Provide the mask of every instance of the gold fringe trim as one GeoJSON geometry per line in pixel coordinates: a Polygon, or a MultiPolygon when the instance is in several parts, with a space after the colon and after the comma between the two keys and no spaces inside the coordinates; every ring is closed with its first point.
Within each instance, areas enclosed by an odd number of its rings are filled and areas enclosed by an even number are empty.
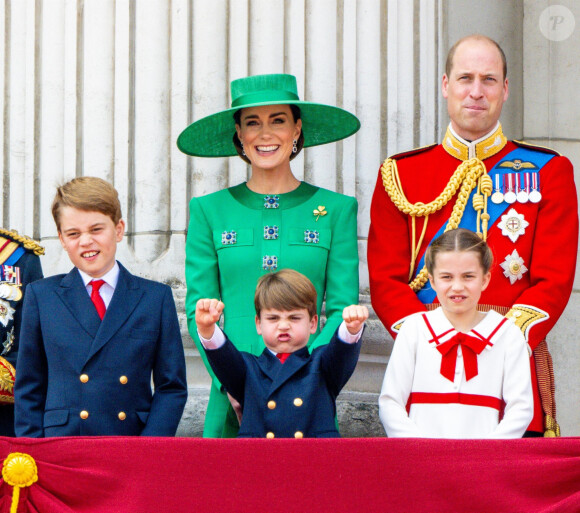
{"type": "MultiPolygon", "coordinates": [[[[412,217],[412,241],[409,280],[412,276],[425,233],[429,215],[441,210],[459,190],[458,195],[449,220],[445,228],[445,232],[458,227],[462,217],[472,190],[477,187],[477,192],[473,199],[473,206],[477,213],[477,232],[485,241],[487,237],[488,222],[490,217],[487,213],[487,200],[493,190],[493,185],[491,179],[487,174],[486,165],[480,160],[475,158],[464,161],[457,167],[444,189],[435,200],[427,204],[420,202],[413,204],[408,201],[402,189],[396,161],[388,157],[382,164],[381,171],[383,185],[391,200],[399,210],[412,217]],[[425,221],[419,240],[416,242],[415,217],[424,217],[425,221]]],[[[421,289],[428,280],[428,271],[424,266],[415,279],[409,283],[410,288],[415,292],[421,289]]]]}
{"type": "Polygon", "coordinates": [[[45,251],[44,247],[39,244],[38,242],[31,238],[23,235],[19,235],[17,231],[13,230],[7,230],[0,228],[0,235],[5,235],[22,244],[25,249],[32,251],[36,256],[44,255],[45,251]]]}

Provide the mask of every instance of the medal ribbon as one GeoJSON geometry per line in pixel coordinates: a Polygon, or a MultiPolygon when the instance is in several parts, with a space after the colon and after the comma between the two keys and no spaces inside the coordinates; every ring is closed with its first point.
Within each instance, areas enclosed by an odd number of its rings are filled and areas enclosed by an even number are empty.
{"type": "Polygon", "coordinates": [[[514,192],[514,186],[513,182],[514,176],[512,173],[508,173],[504,175],[505,191],[508,192],[514,192]]]}
{"type": "Polygon", "coordinates": [[[437,350],[442,354],[442,358],[440,370],[441,375],[453,382],[456,368],[458,347],[461,346],[463,357],[466,382],[478,375],[477,355],[479,355],[487,345],[487,341],[462,333],[458,333],[446,342],[436,346],[437,350]]]}

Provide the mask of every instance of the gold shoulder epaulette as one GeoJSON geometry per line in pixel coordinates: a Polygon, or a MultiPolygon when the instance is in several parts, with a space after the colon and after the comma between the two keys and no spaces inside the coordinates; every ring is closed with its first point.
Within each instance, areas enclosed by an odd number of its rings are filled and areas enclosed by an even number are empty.
{"type": "Polygon", "coordinates": [[[528,143],[524,141],[513,140],[513,141],[516,145],[527,149],[536,150],[543,153],[547,153],[552,154],[557,156],[561,156],[562,155],[558,152],[550,148],[529,143],[528,143]]]}
{"type": "Polygon", "coordinates": [[[404,152],[394,155],[388,158],[395,160],[400,160],[426,151],[438,145],[436,144],[438,143],[434,143],[429,145],[417,148],[404,152]]]}
{"type": "Polygon", "coordinates": [[[534,306],[522,304],[514,304],[505,316],[513,321],[515,324],[521,331],[527,343],[528,342],[530,329],[535,325],[546,320],[550,317],[548,313],[534,306]]]}
{"type": "Polygon", "coordinates": [[[0,235],[6,236],[11,238],[12,240],[21,244],[24,249],[31,251],[38,256],[43,255],[45,251],[44,247],[39,244],[38,242],[31,238],[23,235],[19,235],[17,231],[13,230],[7,230],[0,228],[0,235]]]}

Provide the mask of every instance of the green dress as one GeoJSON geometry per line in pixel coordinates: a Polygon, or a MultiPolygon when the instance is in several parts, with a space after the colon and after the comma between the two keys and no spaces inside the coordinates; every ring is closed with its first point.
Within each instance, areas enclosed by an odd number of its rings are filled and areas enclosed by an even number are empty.
{"type": "Polygon", "coordinates": [[[342,308],[358,301],[357,199],[303,183],[296,190],[283,194],[269,196],[252,192],[245,183],[191,200],[186,250],[186,278],[187,286],[186,309],[189,331],[212,378],[212,383],[204,430],[204,437],[232,437],[237,435],[238,424],[226,394],[211,369],[198,338],[195,321],[195,306],[199,298],[220,298],[224,303],[224,330],[238,349],[260,355],[265,346],[255,327],[254,292],[259,277],[266,273],[285,268],[292,268],[304,274],[313,282],[318,294],[317,308],[319,315],[325,298],[327,322],[320,334],[320,326],[309,342],[310,349],[328,343],[342,319],[342,308]]]}

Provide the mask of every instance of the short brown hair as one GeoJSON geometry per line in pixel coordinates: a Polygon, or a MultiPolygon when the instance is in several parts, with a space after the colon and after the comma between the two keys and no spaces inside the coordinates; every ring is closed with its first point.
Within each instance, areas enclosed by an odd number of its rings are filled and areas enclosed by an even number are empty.
{"type": "MultiPolygon", "coordinates": [[[[243,147],[236,131],[234,131],[233,138],[233,143],[240,158],[250,165],[252,163],[244,153],[243,147]]],[[[293,160],[301,151],[304,145],[304,133],[302,128],[296,144],[297,152],[290,154],[289,160],[293,160]]],[[[292,113],[293,119],[295,123],[301,118],[300,108],[293,104],[288,104],[289,107],[292,113]]],[[[242,108],[234,112],[233,116],[235,124],[240,125],[241,123],[241,114],[242,108]]]]}
{"type": "Polygon", "coordinates": [[[311,281],[304,275],[292,269],[283,269],[277,272],[266,274],[259,279],[254,298],[256,313],[259,318],[262,309],[274,309],[282,311],[289,311],[299,309],[307,309],[311,319],[317,312],[317,293],[315,288],[311,281]]]}
{"type": "Polygon", "coordinates": [[[494,40],[486,36],[479,34],[474,34],[467,36],[460,39],[451,47],[448,53],[446,61],[445,73],[449,79],[453,65],[453,61],[454,55],[458,47],[464,42],[470,40],[485,41],[491,44],[496,47],[501,57],[503,66],[503,80],[505,80],[507,76],[507,62],[505,54],[503,50],[498,43],[494,40]]]}
{"type": "Polygon", "coordinates": [[[467,252],[472,251],[477,253],[485,275],[489,271],[493,263],[493,254],[488,244],[477,234],[467,229],[459,228],[447,231],[437,238],[433,242],[427,249],[425,257],[425,263],[430,276],[434,273],[436,256],[441,253],[454,251],[463,252],[467,252]]]}
{"type": "Polygon", "coordinates": [[[85,211],[97,211],[110,217],[116,226],[122,217],[120,202],[117,191],[110,183],[98,177],[85,176],[76,178],[58,187],[52,205],[52,214],[58,230],[60,233],[60,221],[61,209],[64,207],[70,207],[85,211]]]}

